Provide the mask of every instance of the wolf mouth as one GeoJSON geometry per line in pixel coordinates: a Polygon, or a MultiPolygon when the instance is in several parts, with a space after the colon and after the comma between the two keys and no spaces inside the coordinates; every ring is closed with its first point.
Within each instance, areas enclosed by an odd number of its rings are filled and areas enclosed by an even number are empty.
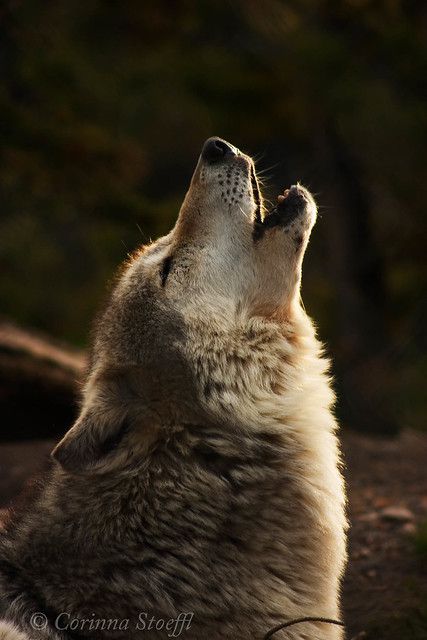
{"type": "MultiPolygon", "coordinates": [[[[254,224],[253,237],[255,241],[262,237],[266,229],[279,226],[285,229],[305,210],[309,202],[305,190],[299,185],[293,185],[285,191],[283,195],[279,196],[277,205],[262,218],[260,214],[256,216],[254,224]]],[[[255,195],[254,191],[254,198],[256,203],[255,195]]]]}

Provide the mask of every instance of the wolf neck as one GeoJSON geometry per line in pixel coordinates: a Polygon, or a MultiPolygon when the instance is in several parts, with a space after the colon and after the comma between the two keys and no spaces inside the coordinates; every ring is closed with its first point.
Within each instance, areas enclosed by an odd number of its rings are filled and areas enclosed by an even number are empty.
{"type": "Polygon", "coordinates": [[[312,410],[318,411],[324,409],[328,412],[335,398],[329,387],[327,375],[329,363],[321,357],[321,347],[317,340],[310,320],[302,310],[291,320],[280,323],[267,321],[259,317],[236,319],[232,322],[225,322],[221,319],[201,327],[199,321],[194,331],[190,329],[188,358],[192,361],[199,387],[199,395],[206,408],[223,420],[232,419],[246,429],[256,428],[260,424],[284,424],[294,421],[297,412],[306,415],[312,410]]]}
{"type": "Polygon", "coordinates": [[[255,318],[223,331],[219,325],[203,332],[203,340],[196,340],[200,333],[193,339],[193,355],[200,386],[200,392],[208,413],[214,416],[223,429],[243,433],[246,437],[261,432],[279,437],[286,475],[293,478],[315,510],[329,509],[323,489],[326,485],[338,498],[342,490],[342,481],[338,469],[339,456],[335,435],[336,424],[331,409],[334,399],[327,374],[330,363],[321,356],[321,347],[316,338],[311,321],[301,309],[291,321],[279,324],[255,318]]]}

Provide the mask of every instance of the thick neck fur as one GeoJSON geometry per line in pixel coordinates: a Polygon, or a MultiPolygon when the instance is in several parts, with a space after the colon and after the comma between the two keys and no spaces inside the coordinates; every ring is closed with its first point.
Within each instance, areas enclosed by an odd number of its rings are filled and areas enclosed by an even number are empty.
{"type": "MultiPolygon", "coordinates": [[[[186,356],[194,368],[203,419],[169,424],[143,458],[129,459],[124,466],[105,473],[73,475],[56,468],[42,493],[36,511],[21,521],[14,546],[6,555],[16,569],[18,584],[29,585],[41,604],[49,602],[54,611],[68,611],[81,618],[95,611],[98,616],[136,618],[139,611],[151,611],[161,616],[175,616],[181,611],[194,611],[194,622],[186,638],[196,640],[207,635],[214,640],[260,638],[268,629],[282,620],[307,615],[338,617],[337,586],[344,557],[344,527],[342,480],[337,468],[338,452],[334,433],[336,424],[329,410],[334,399],[327,378],[328,363],[320,355],[320,348],[308,317],[299,309],[292,321],[280,325],[256,317],[224,328],[223,321],[204,327],[187,317],[188,342],[186,356]]],[[[313,624],[287,631],[286,639],[340,639],[340,630],[313,624]]]]}

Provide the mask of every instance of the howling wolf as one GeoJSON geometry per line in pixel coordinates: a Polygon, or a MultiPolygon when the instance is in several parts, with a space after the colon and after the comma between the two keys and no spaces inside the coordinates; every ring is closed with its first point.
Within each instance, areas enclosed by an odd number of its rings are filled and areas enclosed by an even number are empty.
{"type": "MultiPolygon", "coordinates": [[[[0,539],[0,640],[141,638],[163,639],[177,635],[170,623],[186,614],[188,622],[181,631],[186,640],[261,640],[268,630],[281,622],[305,616],[339,617],[339,584],[345,562],[345,501],[327,361],[299,299],[303,256],[316,218],[316,205],[310,193],[298,183],[283,192],[273,210],[265,214],[253,160],[219,137],[206,140],[175,226],[168,235],[138,250],[122,268],[110,299],[96,326],[90,366],[78,419],[53,451],[50,469],[24,507],[11,516],[0,539]]],[[[336,640],[342,637],[342,629],[318,621],[301,623],[279,632],[274,637],[291,640],[336,640]]]]}

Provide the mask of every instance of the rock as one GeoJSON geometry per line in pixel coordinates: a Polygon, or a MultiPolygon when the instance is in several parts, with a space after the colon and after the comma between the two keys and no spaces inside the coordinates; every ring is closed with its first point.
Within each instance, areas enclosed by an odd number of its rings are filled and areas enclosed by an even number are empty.
{"type": "Polygon", "coordinates": [[[405,507],[399,506],[390,506],[385,508],[380,511],[380,517],[385,520],[404,522],[413,521],[415,517],[411,511],[405,507]]]}
{"type": "Polygon", "coordinates": [[[379,513],[375,511],[370,511],[372,512],[367,512],[362,514],[357,517],[358,520],[362,522],[374,522],[379,519],[379,513]]]}

